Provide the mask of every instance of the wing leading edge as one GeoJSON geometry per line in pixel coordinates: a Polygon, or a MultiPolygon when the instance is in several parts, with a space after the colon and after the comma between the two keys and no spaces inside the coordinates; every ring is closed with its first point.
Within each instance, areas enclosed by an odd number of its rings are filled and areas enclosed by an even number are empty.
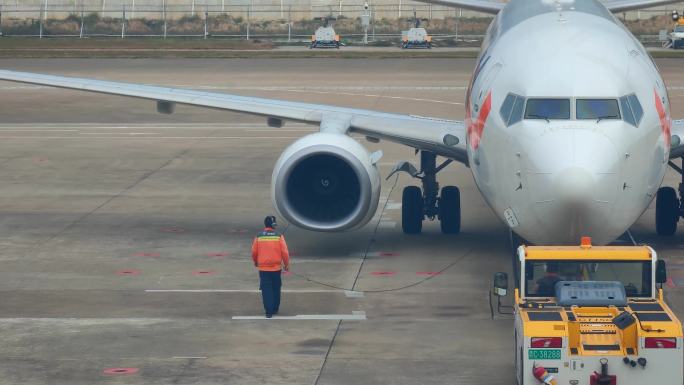
{"type": "Polygon", "coordinates": [[[608,0],[604,2],[605,7],[613,12],[622,12],[653,7],[681,2],[681,0],[608,0]]]}
{"type": "MultiPolygon", "coordinates": [[[[500,2],[496,2],[493,0],[416,0],[422,2],[436,4],[456,8],[460,8],[492,14],[496,14],[506,6],[506,3],[500,2]]],[[[613,12],[622,12],[653,7],[681,2],[681,0],[604,0],[604,4],[606,8],[613,12]]]]}
{"type": "Polygon", "coordinates": [[[321,130],[335,129],[342,133],[355,132],[378,139],[383,139],[423,150],[427,150],[458,161],[467,164],[467,153],[465,145],[465,130],[462,122],[421,117],[323,105],[200,91],[88,79],[0,70],[0,80],[4,80],[32,84],[153,100],[168,106],[175,103],[244,113],[266,117],[277,123],[284,120],[315,124],[320,124],[321,130]]]}

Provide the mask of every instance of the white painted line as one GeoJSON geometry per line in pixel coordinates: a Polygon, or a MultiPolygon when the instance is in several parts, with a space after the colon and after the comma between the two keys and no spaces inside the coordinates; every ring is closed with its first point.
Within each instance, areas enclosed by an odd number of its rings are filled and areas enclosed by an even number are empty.
{"type": "MultiPolygon", "coordinates": [[[[181,139],[185,140],[192,139],[209,139],[214,140],[218,139],[235,140],[249,140],[254,139],[258,140],[269,139],[273,140],[280,139],[296,139],[300,138],[296,136],[282,137],[278,137],[270,136],[272,137],[260,136],[238,137],[228,137],[206,136],[185,136],[163,137],[147,137],[143,136],[135,139],[152,139],[156,140],[163,139],[181,139]]],[[[91,138],[85,136],[81,137],[77,136],[1,136],[2,139],[29,139],[33,140],[42,139],[68,139],[72,140],[77,139],[86,139],[90,140],[91,138]]],[[[100,139],[132,139],[130,135],[125,137],[100,137],[100,139]]]]}
{"type": "Polygon", "coordinates": [[[126,133],[122,132],[79,132],[80,135],[160,135],[160,133],[148,133],[130,132],[126,133]]]}
{"type": "Polygon", "coordinates": [[[24,325],[28,323],[58,323],[71,325],[75,324],[80,325],[115,325],[124,323],[129,324],[138,324],[145,325],[178,321],[178,319],[168,318],[146,318],[142,317],[136,318],[79,318],[33,317],[4,318],[0,317],[0,324],[17,324],[24,325]]]}
{"type": "Polygon", "coordinates": [[[205,359],[209,358],[205,356],[185,356],[187,357],[181,356],[174,356],[173,359],[205,359]]]}
{"type": "MultiPolygon", "coordinates": [[[[260,293],[260,290],[256,289],[146,289],[145,292],[150,293],[260,293]]],[[[308,293],[343,293],[343,290],[314,289],[282,289],[281,293],[293,293],[297,294],[308,293]]]]}
{"type": "Polygon", "coordinates": [[[363,292],[358,291],[354,291],[346,290],[345,292],[345,296],[348,298],[362,298],[365,296],[363,292]]]}
{"type": "Polygon", "coordinates": [[[77,132],[80,130],[74,129],[0,129],[0,132],[77,132]]]}
{"type": "MultiPolygon", "coordinates": [[[[69,128],[80,127],[86,129],[90,128],[95,129],[125,129],[142,127],[149,128],[181,128],[194,129],[211,128],[215,129],[228,128],[249,128],[258,127],[269,128],[265,123],[134,123],[125,125],[106,123],[39,123],[0,123],[0,127],[65,127],[69,128]]],[[[292,128],[296,127],[301,128],[312,127],[316,125],[310,125],[298,123],[292,123],[288,122],[287,127],[292,128]]]]}
{"type": "MultiPolygon", "coordinates": [[[[323,314],[307,315],[285,316],[273,316],[270,320],[366,320],[367,318],[365,312],[361,311],[354,311],[351,315],[347,314],[323,314]]],[[[267,320],[266,316],[233,316],[231,320],[267,320]]]]}
{"type": "Polygon", "coordinates": [[[239,90],[277,91],[288,91],[292,90],[307,91],[321,90],[334,91],[414,91],[418,90],[425,91],[442,91],[463,90],[467,89],[467,86],[377,86],[337,86],[333,85],[329,86],[220,86],[184,84],[179,84],[175,85],[164,85],[161,87],[174,87],[183,88],[206,89],[239,90]]]}
{"type": "Polygon", "coordinates": [[[402,203],[388,203],[386,207],[386,210],[398,210],[402,208],[402,203]]]}
{"type": "Polygon", "coordinates": [[[377,94],[366,94],[345,92],[333,91],[324,91],[302,90],[288,89],[290,90],[284,90],[282,91],[295,92],[301,92],[319,94],[329,94],[349,96],[356,96],[374,98],[382,98],[400,100],[404,100],[425,102],[434,103],[454,105],[464,105],[464,103],[458,102],[453,102],[441,100],[418,98],[411,97],[393,96],[377,94]]]}
{"type": "Polygon", "coordinates": [[[320,130],[314,129],[283,129],[277,128],[269,129],[266,128],[262,129],[245,129],[246,132],[316,132],[320,130]]]}

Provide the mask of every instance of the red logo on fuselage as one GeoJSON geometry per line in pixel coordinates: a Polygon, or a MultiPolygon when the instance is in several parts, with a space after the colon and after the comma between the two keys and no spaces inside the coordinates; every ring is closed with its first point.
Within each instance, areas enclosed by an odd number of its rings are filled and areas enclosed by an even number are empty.
{"type": "Polygon", "coordinates": [[[478,149],[483,133],[486,121],[491,111],[491,91],[490,90],[483,104],[480,109],[477,118],[473,119],[471,116],[470,106],[467,102],[466,113],[466,118],[467,132],[470,144],[473,149],[478,149]]]}
{"type": "Polygon", "coordinates": [[[660,98],[656,89],[654,89],[655,101],[655,105],[659,116],[661,127],[667,148],[671,147],[670,146],[671,140],[671,126],[672,122],[666,111],[664,106],[660,98]]]}

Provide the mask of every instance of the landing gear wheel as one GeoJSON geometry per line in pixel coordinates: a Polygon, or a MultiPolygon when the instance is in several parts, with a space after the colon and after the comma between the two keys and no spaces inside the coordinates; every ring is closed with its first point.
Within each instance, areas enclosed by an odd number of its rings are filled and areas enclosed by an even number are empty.
{"type": "Polygon", "coordinates": [[[676,191],[670,187],[663,187],[658,190],[656,200],[656,230],[658,235],[663,236],[671,236],[675,234],[677,227],[677,223],[680,217],[679,204],[676,191]]]}
{"type": "Polygon", "coordinates": [[[420,234],[422,230],[423,214],[423,198],[421,189],[416,186],[409,186],[404,188],[402,196],[402,229],[405,234],[420,234]]]}
{"type": "Polygon", "coordinates": [[[456,234],[460,233],[461,221],[460,192],[458,188],[454,186],[447,186],[442,188],[439,203],[439,216],[442,233],[447,234],[456,234]]]}

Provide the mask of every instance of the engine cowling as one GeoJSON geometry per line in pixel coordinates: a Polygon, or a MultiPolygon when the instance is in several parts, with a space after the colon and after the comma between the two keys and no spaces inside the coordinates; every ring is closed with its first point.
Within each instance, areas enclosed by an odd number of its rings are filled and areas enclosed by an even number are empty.
{"type": "Polygon", "coordinates": [[[380,193],[380,177],[376,165],[372,163],[370,153],[358,142],[346,135],[333,133],[316,133],[301,138],[285,150],[275,165],[272,178],[272,196],[273,202],[280,215],[296,226],[309,230],[330,232],[348,230],[365,225],[372,217],[377,209],[380,193]]]}

